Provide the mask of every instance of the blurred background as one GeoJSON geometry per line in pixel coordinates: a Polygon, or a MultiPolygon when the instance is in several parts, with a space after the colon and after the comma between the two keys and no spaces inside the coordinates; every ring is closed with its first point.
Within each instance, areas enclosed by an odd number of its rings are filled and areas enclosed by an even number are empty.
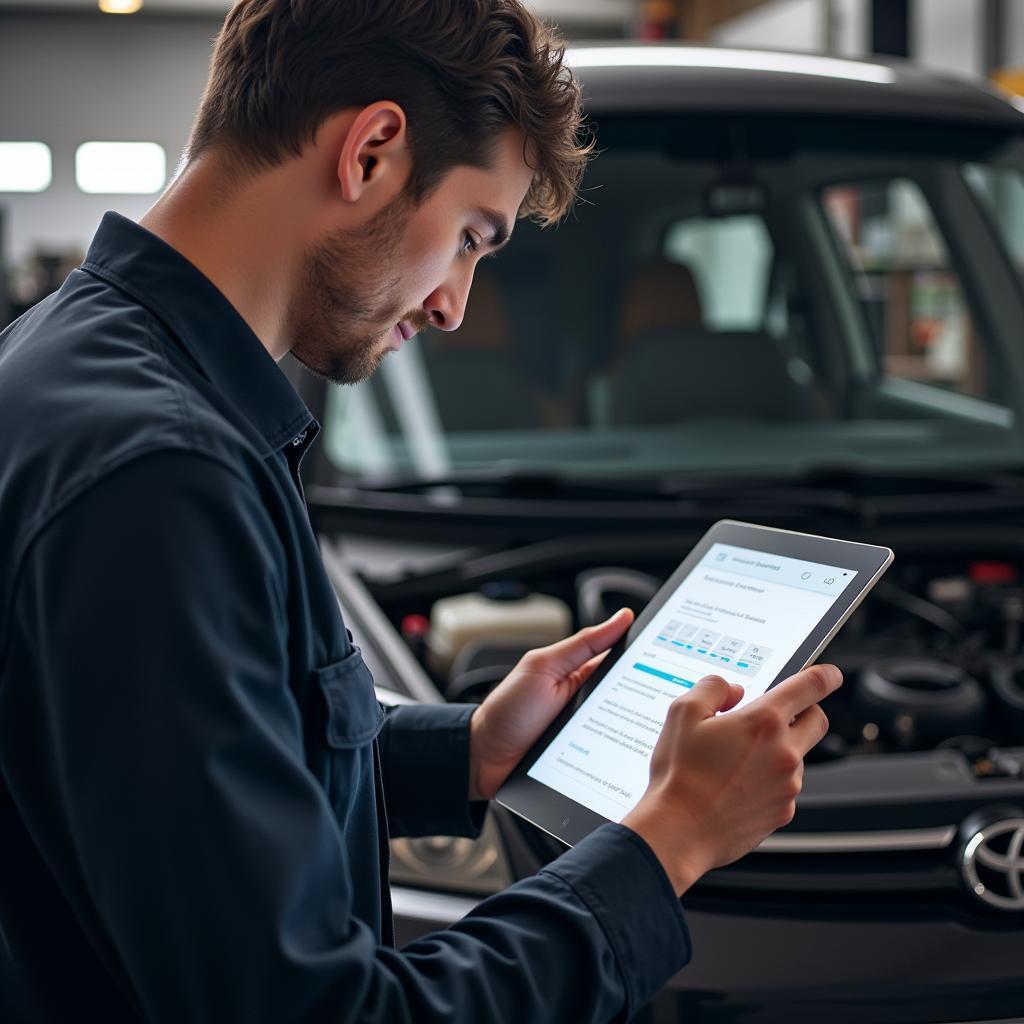
{"type": "MultiPolygon", "coordinates": [[[[141,216],[175,171],[205,79],[212,39],[229,4],[224,0],[0,0],[0,215],[0,324],[4,324],[54,289],[80,259],[104,210],[114,209],[134,218],[141,216]]],[[[1010,89],[1024,88],[1024,0],[535,0],[533,7],[557,23],[571,40],[603,38],[679,39],[731,46],[759,47],[860,57],[872,54],[897,55],[956,75],[992,78],[1010,89]]]]}

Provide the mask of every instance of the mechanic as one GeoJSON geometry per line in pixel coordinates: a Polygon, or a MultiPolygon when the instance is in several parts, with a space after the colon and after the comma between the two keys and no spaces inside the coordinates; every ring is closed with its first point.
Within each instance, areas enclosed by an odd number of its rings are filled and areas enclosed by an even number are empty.
{"type": "Polygon", "coordinates": [[[628,611],[527,656],[482,705],[381,708],[322,567],[300,489],[299,464],[319,429],[276,363],[289,351],[310,370],[342,384],[362,380],[417,330],[458,328],[477,262],[507,243],[517,216],[553,223],[570,207],[588,155],[578,89],[555,38],[515,0],[240,0],[226,16],[183,168],[140,225],[108,213],[83,263],[58,290],[0,335],[0,713],[0,1020],[13,1021],[446,1021],[601,1021],[631,1017],[690,957],[680,895],[707,870],[739,857],[792,817],[805,754],[828,728],[818,703],[842,681],[834,667],[809,668],[737,714],[717,717],[742,691],[712,676],[674,703],[652,759],[650,789],[621,824],[607,824],[535,875],[488,899],[454,927],[395,949],[387,884],[388,835],[478,835],[488,799],[631,621],[628,611]]]}

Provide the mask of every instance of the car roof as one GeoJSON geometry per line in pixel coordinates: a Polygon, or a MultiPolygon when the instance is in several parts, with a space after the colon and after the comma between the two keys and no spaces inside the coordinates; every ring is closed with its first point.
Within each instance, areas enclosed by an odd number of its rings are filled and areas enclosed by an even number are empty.
{"type": "Polygon", "coordinates": [[[782,113],[897,118],[1024,128],[1024,113],[1003,93],[982,79],[969,79],[925,69],[906,61],[887,59],[853,60],[816,54],[678,44],[617,42],[574,43],[566,56],[583,84],[588,109],[592,112],[718,112],[782,113]]]}

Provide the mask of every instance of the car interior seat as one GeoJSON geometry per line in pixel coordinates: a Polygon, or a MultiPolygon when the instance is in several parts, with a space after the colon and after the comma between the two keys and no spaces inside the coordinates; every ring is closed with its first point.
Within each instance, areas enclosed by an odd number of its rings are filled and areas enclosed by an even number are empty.
{"type": "Polygon", "coordinates": [[[790,373],[785,356],[776,339],[764,331],[711,331],[704,325],[700,295],[692,271],[682,264],[659,260],[636,265],[628,276],[624,290],[618,334],[615,339],[607,377],[608,420],[613,424],[660,424],[690,419],[719,418],[798,420],[815,416],[814,398],[790,373]]]}
{"type": "Polygon", "coordinates": [[[479,265],[476,272],[463,322],[455,332],[428,331],[422,339],[427,368],[442,423],[447,432],[528,429],[538,426],[537,406],[528,381],[515,363],[513,339],[502,294],[495,275],[486,265],[479,265]]]}

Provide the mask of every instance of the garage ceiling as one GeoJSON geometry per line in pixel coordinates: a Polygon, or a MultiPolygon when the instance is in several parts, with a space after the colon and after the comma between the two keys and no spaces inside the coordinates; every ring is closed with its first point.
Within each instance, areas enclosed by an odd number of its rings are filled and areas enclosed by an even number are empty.
{"type": "MultiPolygon", "coordinates": [[[[544,16],[571,21],[591,23],[610,22],[621,22],[633,13],[635,6],[633,0],[528,0],[532,6],[544,16]]],[[[203,13],[220,14],[230,6],[230,0],[145,0],[145,10],[152,12],[190,14],[203,13]]],[[[93,11],[97,9],[96,0],[37,0],[32,5],[23,0],[0,0],[0,8],[16,8],[23,11],[30,7],[36,9],[44,7],[48,10],[93,11]]]]}

